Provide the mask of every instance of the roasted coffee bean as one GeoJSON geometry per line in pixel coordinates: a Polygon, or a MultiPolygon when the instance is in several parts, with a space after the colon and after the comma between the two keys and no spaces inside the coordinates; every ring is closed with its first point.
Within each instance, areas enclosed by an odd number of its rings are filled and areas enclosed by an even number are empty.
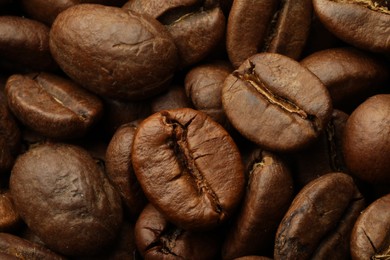
{"type": "Polygon", "coordinates": [[[12,71],[51,70],[56,67],[49,50],[49,27],[37,21],[25,18],[14,16],[0,16],[0,68],[12,71]]]}
{"type": "Polygon", "coordinates": [[[72,6],[83,3],[93,3],[100,4],[115,5],[119,6],[124,4],[127,0],[64,0],[60,1],[56,0],[20,0],[21,4],[24,11],[28,14],[34,19],[45,23],[51,25],[59,13],[63,11],[72,6]]]}
{"type": "Polygon", "coordinates": [[[262,256],[257,256],[253,255],[255,256],[245,256],[233,259],[236,260],[271,260],[273,259],[268,257],[262,256]]]}
{"type": "Polygon", "coordinates": [[[234,0],[230,11],[227,24],[226,43],[226,47],[229,58],[234,67],[237,68],[248,58],[255,54],[263,51],[268,52],[276,52],[290,57],[294,59],[298,59],[302,51],[309,33],[312,10],[312,4],[310,0],[287,0],[283,1],[275,0],[258,1],[246,0],[234,0]]]}
{"type": "Polygon", "coordinates": [[[343,148],[346,165],[353,175],[362,180],[372,183],[390,183],[390,162],[389,158],[390,150],[390,94],[383,94],[381,95],[376,95],[368,99],[357,107],[350,116],[347,122],[344,134],[343,148]]]}
{"type": "Polygon", "coordinates": [[[189,108],[191,107],[191,103],[187,96],[186,95],[184,87],[179,85],[173,85],[165,92],[154,98],[152,98],[151,103],[151,113],[155,113],[163,110],[167,110],[181,108],[189,108]]]}
{"type": "Polygon", "coordinates": [[[169,221],[182,228],[191,230],[198,229],[208,229],[220,225],[230,217],[240,201],[244,190],[244,179],[243,168],[239,151],[229,134],[218,124],[212,120],[204,113],[188,108],[163,111],[154,114],[143,121],[140,125],[136,133],[133,144],[132,156],[133,168],[147,198],[169,221]]]}
{"type": "Polygon", "coordinates": [[[48,260],[64,260],[67,259],[59,255],[40,245],[33,243],[14,235],[6,233],[0,233],[0,253],[4,255],[0,255],[1,259],[6,259],[4,260],[13,259],[22,259],[41,260],[39,259],[48,260]]]}
{"type": "Polygon", "coordinates": [[[0,91],[0,152],[0,173],[3,174],[11,170],[12,166],[17,155],[21,147],[21,134],[18,126],[14,118],[10,112],[8,107],[6,98],[2,91],[0,91]]]}
{"type": "Polygon", "coordinates": [[[222,101],[225,112],[232,125],[245,137],[266,150],[283,152],[301,149],[314,141],[325,128],[330,118],[332,110],[331,100],[328,91],[319,79],[297,62],[283,55],[271,53],[261,53],[253,56],[244,62],[239,68],[226,78],[222,92],[222,101]]]}
{"type": "Polygon", "coordinates": [[[107,148],[106,155],[106,168],[107,174],[113,185],[119,192],[128,210],[133,218],[136,219],[147,202],[144,194],[135,175],[132,164],[131,156],[132,152],[131,151],[134,137],[137,127],[134,123],[130,123],[121,126],[114,134],[107,148]]]}
{"type": "Polygon", "coordinates": [[[350,255],[349,245],[351,232],[354,224],[361,210],[364,210],[364,200],[351,177],[343,173],[330,173],[320,177],[309,183],[298,193],[280,224],[276,235],[274,253],[274,259],[298,259],[302,260],[307,259],[348,259],[350,255]]]}
{"type": "Polygon", "coordinates": [[[69,75],[74,81],[94,92],[105,97],[130,100],[131,99],[146,98],[161,92],[168,84],[173,76],[177,63],[177,50],[173,41],[163,25],[149,16],[142,16],[130,11],[125,11],[120,8],[91,4],[81,4],[69,8],[58,15],[51,28],[50,35],[50,49],[54,58],[65,73],[69,75]]]}
{"type": "Polygon", "coordinates": [[[380,260],[385,260],[390,258],[390,193],[384,196],[379,198],[368,206],[360,215],[355,224],[352,232],[350,246],[351,244],[351,255],[353,260],[361,260],[365,259],[380,260]]]}
{"type": "Polygon", "coordinates": [[[138,13],[150,15],[164,24],[172,36],[178,49],[180,60],[180,66],[185,67],[193,64],[205,58],[218,44],[223,38],[225,27],[225,17],[216,0],[176,0],[172,1],[162,0],[133,0],[127,2],[122,8],[134,11],[138,13]]]}
{"type": "Polygon", "coordinates": [[[320,79],[328,89],[332,99],[333,107],[349,112],[356,108],[362,102],[368,97],[379,91],[389,84],[390,74],[389,70],[385,61],[369,53],[350,47],[329,49],[314,53],[299,62],[308,69],[320,79]]]}
{"type": "Polygon", "coordinates": [[[339,110],[334,110],[330,120],[325,130],[314,143],[307,148],[290,155],[292,159],[293,168],[294,182],[297,188],[300,189],[312,180],[330,172],[343,172],[348,173],[349,171],[345,163],[344,156],[342,149],[342,143],[344,136],[344,129],[349,116],[345,113],[339,110]]]}
{"type": "Polygon", "coordinates": [[[220,232],[214,230],[205,232],[188,231],[174,225],[168,221],[166,219],[153,205],[148,204],[142,212],[135,225],[135,237],[138,250],[145,259],[206,259],[218,259],[219,251],[221,242],[220,232]]]}
{"type": "Polygon", "coordinates": [[[326,27],[331,32],[339,38],[348,43],[359,48],[375,52],[386,53],[390,53],[389,29],[390,25],[390,3],[386,0],[382,1],[374,0],[313,0],[314,10],[321,21],[326,27]]]}
{"type": "Polygon", "coordinates": [[[122,210],[120,198],[92,157],[83,149],[67,144],[55,144],[47,143],[32,148],[18,158],[12,170],[10,181],[10,190],[17,210],[30,229],[51,249],[65,255],[90,255],[102,250],[115,239],[122,222],[122,210]]]}
{"type": "Polygon", "coordinates": [[[55,138],[73,138],[83,136],[100,118],[103,111],[103,105],[99,98],[67,79],[46,73],[40,73],[25,75],[15,74],[8,79],[6,87],[6,93],[10,109],[23,124],[32,129],[45,136],[55,138]]]}
{"type": "Polygon", "coordinates": [[[185,86],[186,94],[196,109],[205,113],[223,126],[227,126],[227,119],[222,106],[222,91],[223,83],[227,76],[232,72],[232,68],[228,64],[219,62],[221,63],[211,63],[197,66],[191,69],[185,76],[185,86]]]}
{"type": "Polygon", "coordinates": [[[11,232],[15,230],[21,223],[21,219],[19,215],[19,214],[15,208],[12,197],[8,190],[0,194],[0,232],[11,232]]]}
{"type": "Polygon", "coordinates": [[[236,219],[231,223],[231,227],[226,236],[222,251],[223,259],[231,259],[248,255],[265,255],[272,250],[274,237],[278,226],[280,222],[287,210],[293,198],[293,181],[290,172],[283,161],[271,153],[257,149],[252,152],[248,167],[246,174],[248,176],[246,192],[241,208],[236,219]]]}

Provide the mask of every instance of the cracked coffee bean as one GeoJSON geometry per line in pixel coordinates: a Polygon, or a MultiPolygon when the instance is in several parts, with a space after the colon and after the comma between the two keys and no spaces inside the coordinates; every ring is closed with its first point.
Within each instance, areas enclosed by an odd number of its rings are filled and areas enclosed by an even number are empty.
{"type": "Polygon", "coordinates": [[[262,53],[253,56],[245,61],[239,68],[226,78],[222,92],[222,101],[225,112],[232,125],[245,137],[266,150],[282,152],[293,151],[304,148],[316,139],[323,131],[330,119],[332,108],[331,100],[328,91],[319,79],[297,62],[285,56],[269,53],[262,53]]]}
{"type": "Polygon", "coordinates": [[[279,53],[298,60],[305,45],[309,33],[312,11],[312,4],[310,0],[267,0],[263,1],[241,0],[234,0],[228,17],[226,37],[226,47],[229,58],[233,66],[237,68],[249,57],[260,52],[272,52],[279,53]]]}
{"type": "Polygon", "coordinates": [[[318,17],[327,29],[342,40],[356,47],[374,52],[385,53],[390,53],[389,29],[390,25],[390,2],[386,0],[313,0],[314,10],[318,17]]]}
{"type": "Polygon", "coordinates": [[[390,193],[384,196],[379,198],[369,205],[360,215],[355,224],[351,237],[351,255],[353,260],[363,260],[367,259],[378,260],[385,260],[390,259],[390,193]]]}
{"type": "Polygon", "coordinates": [[[154,114],[143,121],[136,132],[131,156],[135,173],[148,199],[169,221],[182,228],[191,230],[200,229],[209,229],[220,225],[230,217],[240,201],[244,190],[244,179],[243,168],[239,151],[229,134],[218,124],[212,120],[204,113],[188,108],[163,111],[154,114]]]}
{"type": "Polygon", "coordinates": [[[204,232],[188,231],[174,225],[168,221],[166,219],[153,205],[148,204],[144,209],[136,223],[135,228],[135,235],[136,243],[140,253],[144,259],[201,259],[208,260],[218,259],[220,249],[221,239],[220,232],[215,230],[204,232]]]}
{"type": "Polygon", "coordinates": [[[47,137],[63,139],[81,137],[85,135],[100,118],[103,112],[103,105],[99,98],[85,90],[70,80],[47,73],[38,73],[34,74],[24,75],[16,74],[9,77],[5,89],[10,109],[23,124],[37,132],[47,137]]]}
{"type": "Polygon", "coordinates": [[[274,253],[274,259],[295,259],[299,260],[312,259],[346,259],[350,258],[349,245],[351,232],[354,224],[360,213],[364,208],[365,204],[364,199],[360,193],[351,177],[343,173],[329,173],[318,178],[307,184],[296,196],[280,224],[276,235],[274,253]]]}
{"type": "Polygon", "coordinates": [[[81,4],[69,8],[58,15],[51,28],[50,35],[50,49],[54,58],[64,72],[78,84],[104,97],[131,100],[149,97],[163,91],[170,83],[177,65],[177,49],[170,35],[162,24],[148,16],[143,16],[130,11],[125,11],[121,8],[92,4],[81,4]]]}

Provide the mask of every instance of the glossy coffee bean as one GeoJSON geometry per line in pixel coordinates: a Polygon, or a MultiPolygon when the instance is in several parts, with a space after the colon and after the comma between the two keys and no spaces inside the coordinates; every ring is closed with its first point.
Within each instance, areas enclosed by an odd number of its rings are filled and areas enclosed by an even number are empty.
{"type": "Polygon", "coordinates": [[[44,73],[24,75],[15,74],[8,79],[6,87],[6,93],[10,109],[23,124],[32,129],[45,136],[55,138],[71,138],[80,137],[86,134],[91,127],[100,119],[103,111],[103,105],[99,98],[79,86],[70,80],[52,74],[44,73]]]}
{"type": "Polygon", "coordinates": [[[200,65],[193,68],[185,75],[185,86],[186,94],[196,109],[205,113],[223,126],[227,126],[227,119],[222,106],[222,91],[223,83],[227,76],[232,72],[232,68],[228,64],[220,62],[221,63],[212,63],[200,65]]]}
{"type": "Polygon", "coordinates": [[[10,181],[10,189],[17,210],[30,229],[51,249],[65,255],[90,255],[102,250],[114,240],[122,223],[122,210],[120,198],[92,157],[83,149],[67,144],[53,144],[47,143],[32,148],[18,158],[12,170],[10,181]]]}
{"type": "Polygon", "coordinates": [[[384,196],[379,198],[372,203],[361,213],[354,226],[351,237],[351,255],[353,260],[374,259],[374,260],[389,259],[390,257],[390,243],[389,239],[390,233],[390,193],[384,196]]]}
{"type": "Polygon", "coordinates": [[[0,194],[0,232],[11,232],[15,230],[21,223],[21,219],[19,214],[17,211],[13,202],[12,196],[9,191],[5,191],[0,194]]]}
{"type": "Polygon", "coordinates": [[[276,235],[274,253],[274,259],[348,259],[350,255],[349,245],[351,232],[354,224],[361,211],[364,207],[364,200],[351,177],[343,173],[330,173],[320,177],[309,183],[297,194],[280,224],[276,235]]]}
{"type": "Polygon", "coordinates": [[[27,259],[36,260],[40,259],[49,260],[65,260],[65,258],[59,255],[40,245],[33,243],[14,235],[6,233],[0,233],[0,257],[5,260],[12,259],[27,259]]]}
{"type": "Polygon", "coordinates": [[[390,73],[384,60],[367,52],[362,51],[352,47],[337,48],[328,49],[314,53],[299,62],[308,69],[320,79],[328,89],[331,96],[334,107],[350,112],[368,97],[381,90],[388,85],[390,77],[390,73]]]}
{"type": "Polygon", "coordinates": [[[247,173],[248,178],[247,182],[246,193],[237,217],[231,224],[231,227],[226,236],[222,251],[223,259],[231,259],[248,255],[266,255],[273,246],[272,242],[274,239],[277,228],[280,222],[287,210],[293,198],[293,181],[290,172],[283,161],[277,155],[257,149],[251,153],[247,173]]]}
{"type": "Polygon", "coordinates": [[[0,16],[0,68],[12,71],[19,71],[40,70],[44,69],[51,70],[55,64],[51,56],[49,48],[49,27],[37,21],[25,18],[14,16],[0,16]]]}
{"type": "Polygon", "coordinates": [[[227,24],[226,43],[226,47],[229,58],[234,67],[238,68],[246,59],[259,52],[273,52],[285,55],[294,59],[298,59],[302,51],[309,33],[310,24],[311,22],[312,4],[310,0],[279,1],[279,0],[254,1],[250,0],[234,0],[230,11],[227,24]]]}
{"type": "Polygon", "coordinates": [[[220,225],[230,217],[240,201],[244,190],[244,179],[243,168],[239,151],[229,134],[219,125],[202,112],[187,108],[163,111],[154,114],[143,121],[140,125],[136,133],[133,144],[132,156],[133,168],[147,198],[169,221],[182,228],[191,230],[198,229],[208,229],[220,225]]]}
{"type": "Polygon", "coordinates": [[[88,89],[104,97],[129,100],[131,99],[144,98],[155,95],[166,87],[172,77],[177,65],[177,49],[165,27],[151,17],[143,16],[129,11],[125,11],[120,8],[91,4],[80,4],[67,9],[57,17],[51,28],[50,35],[50,49],[54,58],[65,73],[69,75],[73,80],[88,89]]]}
{"type": "Polygon", "coordinates": [[[222,92],[222,101],[225,112],[232,125],[245,137],[265,149],[273,151],[285,152],[301,149],[314,141],[325,128],[330,118],[332,110],[331,100],[328,91],[319,79],[297,62],[283,55],[271,53],[261,53],[253,56],[245,61],[239,68],[226,78],[222,92]]]}
{"type": "Polygon", "coordinates": [[[134,124],[130,123],[121,126],[114,134],[106,150],[106,159],[105,161],[107,174],[113,185],[119,192],[128,210],[133,218],[136,219],[147,202],[145,197],[134,172],[131,158],[133,141],[136,130],[138,126],[134,124]]]}
{"type": "Polygon", "coordinates": [[[339,38],[348,43],[359,48],[375,52],[386,53],[390,53],[389,29],[390,23],[390,13],[388,1],[368,1],[350,0],[346,1],[340,0],[314,0],[313,2],[314,10],[321,21],[328,29],[331,32],[339,38]]]}
{"type": "Polygon", "coordinates": [[[346,164],[353,175],[362,180],[372,183],[390,183],[390,161],[388,156],[390,153],[390,144],[389,140],[390,136],[390,94],[383,94],[371,97],[361,104],[353,112],[349,118],[346,125],[343,144],[343,148],[346,164]]]}
{"type": "Polygon", "coordinates": [[[170,223],[166,219],[153,205],[148,204],[142,212],[135,225],[135,237],[137,246],[140,253],[145,259],[195,259],[211,259],[217,259],[220,247],[220,237],[218,231],[198,232],[185,230],[170,223]]]}
{"type": "Polygon", "coordinates": [[[11,169],[14,162],[15,158],[20,150],[21,146],[21,134],[18,126],[13,116],[9,110],[7,103],[7,99],[1,90],[0,95],[0,149],[0,173],[2,174],[6,173],[11,169]]]}
{"type": "Polygon", "coordinates": [[[223,38],[225,27],[225,17],[216,0],[209,0],[205,1],[195,0],[176,0],[172,1],[162,0],[133,0],[128,2],[122,7],[126,10],[131,10],[138,13],[150,15],[158,20],[165,25],[167,29],[172,36],[178,49],[180,60],[180,67],[186,67],[202,60],[213,51],[218,44],[223,38]]]}

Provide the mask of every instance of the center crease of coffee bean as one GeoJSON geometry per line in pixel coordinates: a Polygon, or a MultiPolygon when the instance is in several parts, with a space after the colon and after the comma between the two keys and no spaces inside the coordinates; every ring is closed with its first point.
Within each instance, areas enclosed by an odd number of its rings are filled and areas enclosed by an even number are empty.
{"type": "MultiPolygon", "coordinates": [[[[159,235],[146,249],[146,251],[151,250],[154,248],[160,248],[159,251],[160,252],[164,254],[170,254],[176,256],[178,256],[171,250],[175,247],[176,241],[181,234],[183,233],[183,230],[179,228],[175,227],[171,224],[169,224],[159,235]]],[[[153,234],[159,231],[152,230],[153,234]]]]}
{"type": "Polygon", "coordinates": [[[261,52],[267,52],[272,41],[276,34],[277,30],[277,25],[279,18],[280,15],[283,9],[286,0],[281,0],[279,3],[278,7],[274,12],[274,14],[269,24],[267,31],[267,33],[264,39],[262,49],[261,47],[261,52]]]}
{"type": "Polygon", "coordinates": [[[181,175],[185,174],[191,177],[189,179],[194,183],[199,195],[206,193],[211,197],[212,206],[217,213],[221,215],[223,214],[223,209],[221,204],[217,196],[207,182],[204,177],[196,166],[195,161],[190,150],[188,146],[187,137],[187,131],[188,127],[192,122],[195,118],[195,117],[190,120],[184,125],[181,124],[177,121],[173,120],[166,116],[164,121],[169,125],[171,125],[173,129],[171,139],[172,147],[179,163],[181,171],[181,175]]]}
{"type": "Polygon", "coordinates": [[[241,74],[237,71],[233,72],[234,76],[246,82],[256,90],[259,94],[265,98],[268,103],[272,104],[277,106],[283,110],[290,113],[299,115],[302,119],[310,121],[311,124],[315,132],[319,132],[319,128],[317,124],[317,118],[313,115],[307,113],[297,105],[291,101],[283,97],[277,95],[272,92],[260,78],[255,72],[255,65],[250,62],[250,68],[245,71],[245,73],[241,74]]]}
{"type": "Polygon", "coordinates": [[[390,9],[389,11],[390,6],[390,2],[387,0],[376,1],[370,0],[330,0],[332,1],[340,3],[351,4],[356,4],[362,6],[371,10],[381,12],[386,14],[390,14],[390,9]]]}
{"type": "Polygon", "coordinates": [[[333,171],[339,171],[343,172],[346,171],[346,167],[343,165],[340,152],[337,149],[338,145],[337,147],[336,141],[337,142],[335,134],[335,126],[332,119],[329,122],[325,131],[327,146],[328,155],[330,166],[333,171]]]}

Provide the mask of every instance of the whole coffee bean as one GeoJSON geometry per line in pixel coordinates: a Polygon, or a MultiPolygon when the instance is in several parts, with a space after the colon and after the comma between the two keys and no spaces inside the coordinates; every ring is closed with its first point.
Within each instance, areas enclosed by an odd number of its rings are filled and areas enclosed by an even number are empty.
{"type": "Polygon", "coordinates": [[[19,214],[15,208],[12,197],[8,190],[0,194],[0,232],[10,232],[15,230],[21,223],[21,219],[19,214]]]}
{"type": "Polygon", "coordinates": [[[0,16],[0,68],[6,69],[10,71],[48,70],[52,70],[55,65],[50,53],[49,46],[49,28],[44,24],[34,20],[15,16],[0,16]]]}
{"type": "Polygon", "coordinates": [[[342,143],[344,135],[345,126],[349,116],[344,112],[335,109],[327,126],[324,131],[314,143],[305,149],[291,154],[290,158],[292,158],[294,182],[299,191],[304,185],[305,185],[316,178],[330,172],[339,172],[350,173],[345,163],[344,156],[342,149],[342,143]]]}
{"type": "Polygon", "coordinates": [[[130,123],[121,126],[114,134],[106,150],[106,168],[107,174],[113,185],[118,190],[127,209],[132,217],[136,219],[146,204],[147,201],[134,172],[131,158],[133,141],[137,126],[136,124],[130,123]]]}
{"type": "Polygon", "coordinates": [[[170,34],[171,34],[178,49],[180,60],[180,67],[186,67],[202,60],[213,51],[218,44],[223,39],[225,28],[225,17],[216,0],[184,0],[186,1],[178,0],[133,0],[127,2],[122,8],[133,11],[138,13],[150,15],[158,20],[165,25],[170,34]]]}
{"type": "Polygon", "coordinates": [[[135,237],[137,246],[144,259],[195,259],[193,260],[200,259],[217,259],[220,249],[220,237],[219,232],[214,230],[206,232],[187,231],[170,223],[166,219],[153,205],[148,204],[142,212],[135,225],[135,237]]]}
{"type": "Polygon", "coordinates": [[[390,162],[389,158],[390,150],[390,94],[376,95],[368,99],[357,107],[350,116],[347,122],[344,134],[343,148],[346,165],[353,175],[364,181],[372,183],[390,183],[390,162]]]}
{"type": "Polygon", "coordinates": [[[191,69],[185,76],[185,86],[186,94],[189,98],[196,109],[205,113],[218,123],[225,127],[227,126],[227,119],[222,106],[222,91],[223,83],[227,76],[232,72],[232,68],[228,64],[219,62],[221,63],[210,63],[197,66],[191,69]]]}
{"type": "Polygon", "coordinates": [[[290,57],[294,59],[298,59],[302,51],[309,33],[312,10],[312,4],[310,0],[287,0],[283,1],[275,0],[258,1],[246,0],[234,0],[230,11],[227,24],[226,41],[226,48],[231,62],[235,68],[239,67],[246,59],[259,52],[276,52],[290,57]]]}
{"type": "Polygon", "coordinates": [[[318,178],[306,185],[296,196],[280,224],[276,235],[274,253],[274,259],[348,259],[350,254],[349,246],[350,236],[353,226],[360,212],[364,207],[364,200],[351,177],[343,173],[329,173],[318,178]]]}
{"type": "Polygon", "coordinates": [[[132,154],[133,167],[141,186],[150,202],[171,222],[179,227],[190,230],[199,229],[208,229],[220,225],[230,217],[240,201],[244,190],[244,179],[243,168],[239,151],[229,134],[218,124],[212,120],[204,113],[188,108],[162,111],[150,116],[141,123],[134,138],[132,154]]]}
{"type": "Polygon", "coordinates": [[[353,260],[374,259],[372,260],[390,259],[390,239],[389,241],[390,233],[390,193],[384,196],[379,198],[369,205],[360,215],[355,224],[352,232],[350,246],[351,244],[351,255],[353,260]]]}
{"type": "Polygon", "coordinates": [[[88,92],[70,80],[47,73],[25,75],[15,74],[8,79],[6,87],[6,93],[10,109],[23,124],[32,129],[45,136],[55,138],[73,138],[83,136],[100,118],[103,111],[103,106],[101,101],[94,95],[88,92]]]}
{"type": "Polygon", "coordinates": [[[290,173],[283,161],[271,153],[257,149],[252,152],[247,174],[248,178],[245,196],[237,217],[230,225],[231,227],[226,236],[222,251],[223,259],[231,259],[248,255],[266,255],[273,246],[273,242],[278,225],[286,212],[293,198],[293,181],[290,173]]]}
{"type": "Polygon", "coordinates": [[[81,4],[69,8],[58,15],[51,28],[50,35],[50,49],[54,58],[65,73],[69,75],[74,81],[94,92],[105,97],[131,100],[129,99],[145,98],[162,91],[170,81],[177,66],[177,49],[165,27],[151,17],[141,15],[115,7],[104,6],[95,4],[81,4]]]}
{"type": "Polygon", "coordinates": [[[226,115],[231,123],[243,136],[267,150],[283,152],[301,149],[314,141],[325,128],[330,118],[332,110],[331,100],[328,91],[319,79],[297,62],[283,55],[272,53],[263,53],[255,55],[248,59],[235,71],[226,78],[222,92],[222,100],[226,115]]]}
{"type": "Polygon", "coordinates": [[[368,50],[373,52],[390,53],[389,29],[390,23],[390,5],[387,0],[383,1],[372,0],[368,1],[352,0],[313,0],[314,9],[321,22],[335,35],[344,41],[359,48],[368,50]]]}
{"type": "Polygon", "coordinates": [[[45,23],[51,25],[59,13],[63,11],[72,6],[83,3],[93,3],[111,5],[115,5],[119,6],[124,4],[127,0],[60,0],[62,1],[54,0],[20,0],[21,4],[24,11],[28,14],[34,19],[45,23]]]}
{"type": "Polygon", "coordinates": [[[62,254],[71,256],[95,254],[111,243],[117,235],[122,222],[122,210],[120,198],[92,157],[84,150],[76,146],[65,144],[55,144],[47,143],[35,147],[31,149],[17,159],[11,173],[10,182],[10,189],[16,207],[22,218],[33,232],[51,249],[62,254]]]}
{"type": "Polygon", "coordinates": [[[163,110],[167,110],[181,108],[189,108],[191,107],[191,103],[187,96],[186,95],[184,87],[179,85],[172,85],[167,91],[151,99],[151,113],[155,113],[163,110]]]}
{"type": "Polygon", "coordinates": [[[345,47],[341,48],[328,49],[314,53],[299,62],[308,69],[320,79],[328,89],[331,96],[334,107],[349,112],[356,108],[362,102],[368,97],[381,90],[389,83],[390,73],[387,65],[382,59],[367,52],[361,51],[352,47],[345,47]]]}
{"type": "Polygon", "coordinates": [[[40,245],[33,243],[14,235],[5,233],[0,233],[0,253],[6,256],[4,258],[0,255],[1,259],[17,259],[46,260],[62,260],[67,259],[59,255],[40,245]]]}

